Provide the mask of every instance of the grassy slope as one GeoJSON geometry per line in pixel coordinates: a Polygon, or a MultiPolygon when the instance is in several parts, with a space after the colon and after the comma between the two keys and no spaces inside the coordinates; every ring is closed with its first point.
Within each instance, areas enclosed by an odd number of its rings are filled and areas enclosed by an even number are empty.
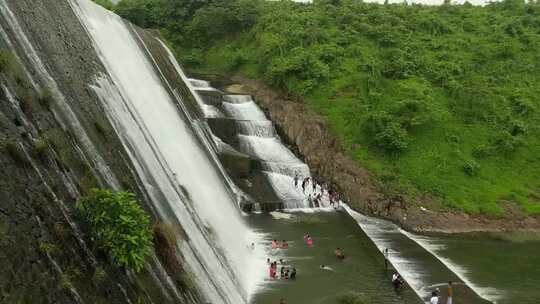
{"type": "Polygon", "coordinates": [[[428,192],[440,198],[443,204],[472,213],[502,214],[501,200],[515,201],[527,214],[540,214],[540,205],[536,197],[540,184],[540,153],[538,122],[538,94],[540,90],[539,73],[540,19],[538,7],[509,7],[495,6],[476,8],[466,6],[433,8],[392,5],[306,6],[287,3],[272,2],[265,5],[257,25],[249,32],[226,37],[207,51],[198,70],[227,73],[236,70],[249,77],[266,79],[272,85],[281,86],[298,95],[315,111],[324,115],[333,131],[351,151],[351,156],[385,180],[397,180],[405,191],[416,193],[428,192]],[[430,118],[423,123],[408,129],[408,149],[399,153],[390,153],[373,144],[372,135],[365,131],[365,123],[371,113],[382,111],[392,112],[400,102],[411,99],[425,101],[429,108],[424,114],[430,118]],[[524,126],[527,132],[511,137],[516,144],[507,150],[496,143],[516,125],[524,126]],[[326,67],[330,73],[321,77],[302,72],[302,64],[326,67]],[[296,61],[290,69],[281,69],[278,82],[272,71],[279,62],[296,61]],[[516,101],[527,106],[527,114],[516,111],[516,101]],[[391,76],[394,61],[394,71],[408,71],[406,75],[391,76]],[[472,164],[474,174],[465,174],[467,164],[472,164]],[[314,54],[298,59],[296,55],[303,52],[314,54]],[[306,89],[305,84],[310,81],[314,84],[306,89]],[[395,51],[402,51],[401,56],[395,57],[395,51]]]}

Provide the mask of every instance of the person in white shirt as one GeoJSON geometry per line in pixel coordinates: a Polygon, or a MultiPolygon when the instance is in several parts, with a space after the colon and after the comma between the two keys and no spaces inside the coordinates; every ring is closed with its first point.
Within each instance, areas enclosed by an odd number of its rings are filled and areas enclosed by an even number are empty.
{"type": "Polygon", "coordinates": [[[432,293],[432,297],[430,298],[430,302],[428,303],[433,304],[437,304],[439,303],[439,299],[436,292],[434,290],[432,293]]]}

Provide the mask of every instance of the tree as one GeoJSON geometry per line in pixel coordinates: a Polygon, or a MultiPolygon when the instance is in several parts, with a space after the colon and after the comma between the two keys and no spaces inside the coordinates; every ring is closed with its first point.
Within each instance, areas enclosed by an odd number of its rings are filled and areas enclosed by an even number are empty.
{"type": "Polygon", "coordinates": [[[143,268],[146,257],[152,252],[152,233],[149,217],[135,199],[135,194],[128,192],[115,192],[104,189],[92,189],[88,195],[80,198],[76,204],[76,208],[89,226],[90,237],[98,249],[102,250],[110,257],[114,264],[123,267],[127,267],[136,271],[140,271],[143,268]]]}

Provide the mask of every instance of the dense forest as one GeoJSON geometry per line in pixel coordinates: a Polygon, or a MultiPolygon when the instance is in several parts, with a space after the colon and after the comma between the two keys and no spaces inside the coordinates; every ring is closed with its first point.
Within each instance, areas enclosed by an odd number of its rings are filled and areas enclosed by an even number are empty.
{"type": "Polygon", "coordinates": [[[310,4],[287,1],[227,0],[124,0],[115,6],[99,0],[122,16],[141,26],[159,29],[185,66],[195,71],[226,74],[237,73],[250,78],[263,79],[267,84],[285,91],[324,116],[335,134],[358,162],[376,174],[385,183],[413,195],[430,193],[440,205],[461,209],[469,213],[505,214],[509,202],[516,203],[525,214],[540,214],[540,104],[540,4],[509,0],[483,6],[444,4],[438,7],[409,4],[375,4],[352,0],[317,0],[310,4]]]}

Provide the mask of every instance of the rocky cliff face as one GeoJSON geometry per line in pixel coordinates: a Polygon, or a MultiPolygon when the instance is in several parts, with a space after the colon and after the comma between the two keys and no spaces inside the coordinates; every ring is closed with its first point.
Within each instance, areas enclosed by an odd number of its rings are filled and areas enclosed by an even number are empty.
{"type": "Polygon", "coordinates": [[[214,83],[222,86],[231,93],[248,94],[254,96],[255,101],[264,109],[275,124],[280,136],[291,145],[291,149],[309,165],[316,175],[333,185],[342,194],[342,198],[355,209],[365,214],[389,219],[408,229],[416,231],[454,233],[484,231],[540,231],[540,217],[525,217],[509,209],[506,217],[496,218],[479,215],[470,215],[456,211],[445,209],[432,204],[432,199],[428,196],[411,197],[390,189],[350,157],[347,152],[331,133],[323,117],[308,109],[305,104],[288,99],[285,95],[265,85],[260,81],[247,79],[238,75],[228,79],[217,75],[198,75],[202,78],[214,79],[214,83]],[[432,210],[420,208],[424,206],[432,210]]]}
{"type": "MultiPolygon", "coordinates": [[[[107,119],[98,97],[87,86],[104,70],[84,29],[70,7],[69,1],[27,0],[0,0],[0,48],[3,58],[0,64],[0,175],[0,262],[5,267],[0,277],[0,303],[192,303],[196,301],[191,294],[195,294],[180,272],[179,262],[163,261],[167,255],[158,251],[141,274],[136,274],[110,266],[104,257],[93,249],[73,211],[75,200],[93,187],[105,187],[134,191],[144,204],[145,196],[121,143],[107,119]]],[[[151,206],[146,205],[147,210],[152,214],[151,206]]]]}

